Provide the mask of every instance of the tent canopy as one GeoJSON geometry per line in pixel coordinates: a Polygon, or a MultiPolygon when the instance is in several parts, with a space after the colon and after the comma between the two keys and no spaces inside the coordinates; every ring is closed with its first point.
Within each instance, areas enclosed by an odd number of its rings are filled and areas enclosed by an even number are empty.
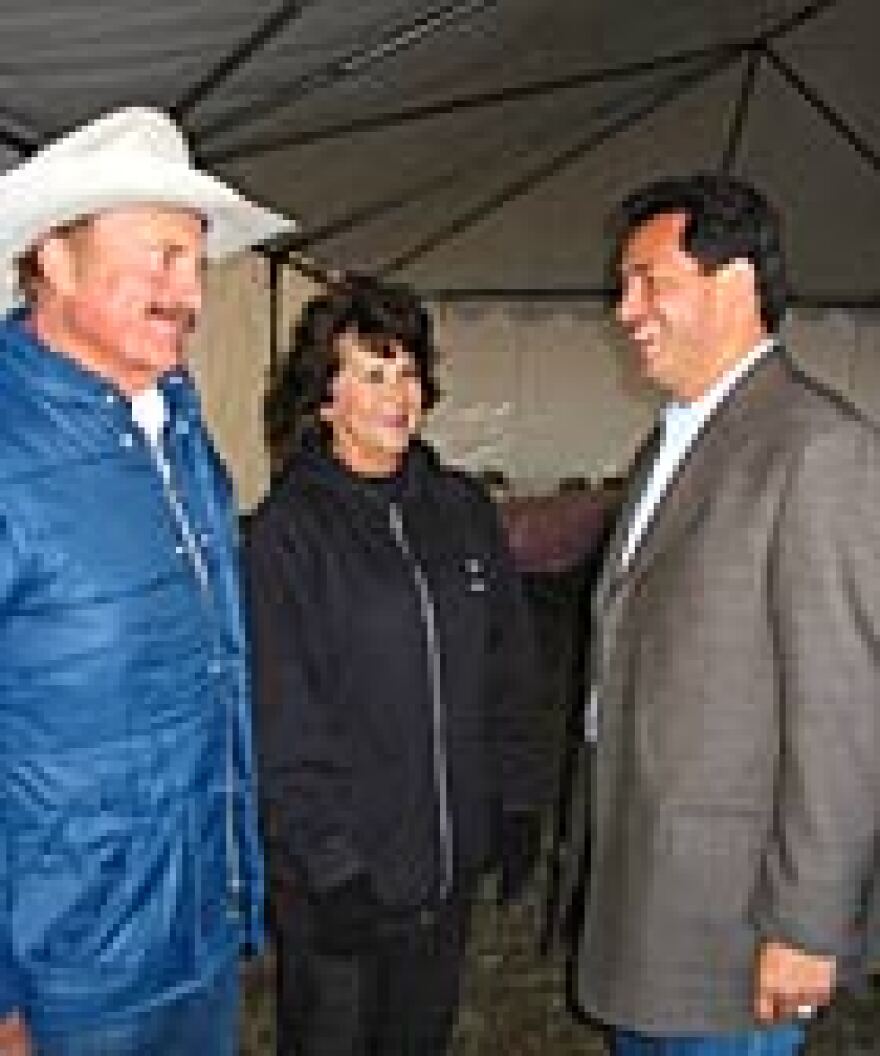
{"type": "Polygon", "coordinates": [[[606,218],[616,200],[639,183],[700,168],[725,168],[763,188],[785,213],[794,292],[803,302],[880,306],[880,78],[876,71],[880,8],[875,0],[742,0],[732,5],[706,0],[403,0],[152,0],[148,5],[99,0],[6,0],[0,42],[0,165],[9,165],[64,129],[115,105],[152,104],[169,108],[184,122],[202,162],[260,200],[300,218],[301,231],[269,249],[280,259],[312,259],[327,267],[355,268],[395,277],[437,296],[590,296],[606,287],[606,218]]]}

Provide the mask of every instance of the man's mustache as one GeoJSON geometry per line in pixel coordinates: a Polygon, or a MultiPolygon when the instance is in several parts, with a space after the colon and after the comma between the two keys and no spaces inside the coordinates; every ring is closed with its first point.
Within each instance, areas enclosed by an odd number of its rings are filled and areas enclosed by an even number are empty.
{"type": "Polygon", "coordinates": [[[157,319],[177,325],[183,333],[191,333],[195,328],[197,320],[196,312],[188,306],[174,304],[170,305],[154,302],[147,305],[147,316],[152,319],[157,319]]]}

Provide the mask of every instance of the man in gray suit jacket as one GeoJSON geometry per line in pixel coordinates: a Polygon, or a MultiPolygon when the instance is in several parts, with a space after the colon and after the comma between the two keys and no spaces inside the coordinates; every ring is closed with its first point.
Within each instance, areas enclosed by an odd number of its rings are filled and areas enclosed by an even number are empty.
{"type": "Polygon", "coordinates": [[[614,1055],[689,1056],[788,1056],[801,1050],[806,1024],[860,968],[878,846],[880,802],[880,436],[855,409],[794,368],[775,339],[787,296],[778,225],[769,204],[751,188],[723,177],[706,175],[654,185],[628,198],[621,210],[617,315],[637,351],[643,371],[669,395],[660,423],[640,455],[594,601],[592,684],[598,729],[589,892],[577,973],[577,993],[584,1012],[610,1026],[614,1055]]]}

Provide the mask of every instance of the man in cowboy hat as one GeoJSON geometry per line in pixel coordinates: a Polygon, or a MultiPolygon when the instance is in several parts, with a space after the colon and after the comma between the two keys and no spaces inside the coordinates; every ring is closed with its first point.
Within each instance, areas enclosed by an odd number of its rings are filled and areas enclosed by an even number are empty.
{"type": "Polygon", "coordinates": [[[211,447],[182,358],[184,342],[201,308],[203,261],[242,249],[291,226],[192,166],[182,134],[162,112],[129,108],[85,125],[0,177],[0,265],[17,274],[21,303],[0,324],[0,847],[0,1053],[57,1056],[151,1053],[219,1056],[236,1051],[236,955],[241,939],[260,940],[261,871],[252,790],[250,731],[231,498],[226,476],[211,447]]]}

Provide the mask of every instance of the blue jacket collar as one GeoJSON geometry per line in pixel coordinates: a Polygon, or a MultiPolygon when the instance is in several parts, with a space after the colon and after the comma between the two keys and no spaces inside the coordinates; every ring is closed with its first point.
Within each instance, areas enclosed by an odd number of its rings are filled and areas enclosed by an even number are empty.
{"type": "MultiPolygon", "coordinates": [[[[0,323],[0,341],[2,361],[26,375],[29,381],[38,387],[56,403],[103,406],[126,398],[115,383],[84,367],[74,360],[50,348],[35,335],[28,324],[29,315],[27,307],[14,308],[0,323]]],[[[178,367],[162,376],[158,381],[165,397],[171,419],[198,419],[200,412],[198,396],[191,377],[185,368],[178,367]]]]}

